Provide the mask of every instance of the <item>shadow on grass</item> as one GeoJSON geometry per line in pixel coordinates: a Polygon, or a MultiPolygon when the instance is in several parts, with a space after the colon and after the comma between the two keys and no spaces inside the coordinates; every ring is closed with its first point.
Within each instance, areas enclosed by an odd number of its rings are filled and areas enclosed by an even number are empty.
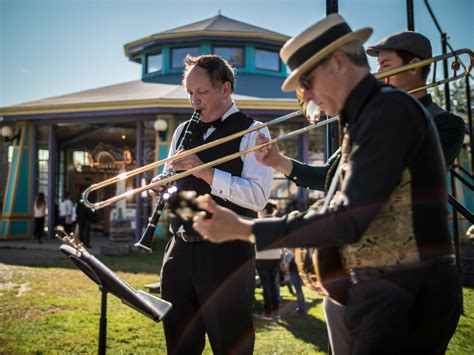
{"type": "MultiPolygon", "coordinates": [[[[280,304],[280,312],[281,318],[278,322],[279,325],[285,328],[292,333],[295,337],[301,339],[304,343],[309,343],[324,351],[328,348],[328,339],[326,323],[320,319],[310,314],[300,315],[295,315],[296,301],[283,300],[280,304]]],[[[270,330],[273,326],[271,322],[255,319],[255,325],[258,330],[270,330]]],[[[321,304],[322,299],[314,299],[309,302],[307,300],[306,305],[308,310],[321,304]]],[[[263,311],[263,302],[260,300],[256,300],[254,306],[254,312],[257,313],[263,311]]]]}
{"type": "MultiPolygon", "coordinates": [[[[289,331],[296,337],[307,343],[310,343],[322,350],[328,349],[328,339],[326,323],[320,319],[310,314],[295,316],[290,314],[288,317],[284,316],[281,323],[289,331]]],[[[323,301],[320,299],[315,299],[310,302],[307,302],[307,309],[313,308],[323,301]]]]}

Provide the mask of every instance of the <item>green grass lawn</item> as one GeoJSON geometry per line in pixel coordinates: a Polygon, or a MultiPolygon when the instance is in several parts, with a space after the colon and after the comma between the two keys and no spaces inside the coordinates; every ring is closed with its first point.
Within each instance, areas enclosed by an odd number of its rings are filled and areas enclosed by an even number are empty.
{"type": "MultiPolygon", "coordinates": [[[[21,259],[7,263],[0,261],[0,354],[51,353],[97,353],[97,344],[100,309],[100,292],[96,284],[91,281],[58,251],[50,256],[47,263],[39,261],[33,266],[22,266],[21,259]]],[[[325,354],[327,347],[327,337],[320,296],[305,287],[305,295],[310,308],[308,316],[301,318],[285,316],[278,322],[256,322],[256,335],[255,354],[325,354]]],[[[165,353],[165,344],[162,325],[153,321],[123,304],[114,296],[109,295],[108,302],[107,350],[112,354],[119,353],[165,353]]],[[[144,285],[158,281],[158,274],[161,266],[162,248],[158,247],[154,254],[133,254],[128,256],[114,257],[98,256],[102,261],[136,289],[144,289],[144,285]]],[[[464,289],[466,316],[462,316],[458,329],[450,344],[448,354],[474,354],[474,289],[464,289]]],[[[281,290],[283,300],[282,307],[283,313],[292,311],[295,306],[295,299],[284,286],[281,290]]],[[[256,314],[262,310],[262,298],[261,289],[256,289],[256,314]]],[[[211,354],[210,346],[206,346],[205,354],[211,354]]]]}

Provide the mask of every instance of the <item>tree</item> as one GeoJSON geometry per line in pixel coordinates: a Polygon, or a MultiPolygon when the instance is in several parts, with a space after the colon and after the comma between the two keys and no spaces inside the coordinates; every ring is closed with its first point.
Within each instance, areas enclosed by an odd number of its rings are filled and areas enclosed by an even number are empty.
{"type": "MultiPolygon", "coordinates": [[[[466,83],[466,79],[464,78],[450,83],[450,88],[451,110],[460,115],[464,117],[467,115],[467,106],[466,83]]],[[[438,86],[430,90],[435,102],[441,107],[445,108],[446,107],[445,103],[444,86],[438,86]]],[[[471,78],[469,78],[470,82],[470,87],[471,105],[474,105],[474,99],[473,84],[471,78]]]]}

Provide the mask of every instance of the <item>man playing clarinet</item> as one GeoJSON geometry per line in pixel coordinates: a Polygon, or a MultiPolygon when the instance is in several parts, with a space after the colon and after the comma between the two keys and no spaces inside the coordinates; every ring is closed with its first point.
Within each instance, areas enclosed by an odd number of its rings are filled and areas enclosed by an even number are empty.
{"type": "MultiPolygon", "coordinates": [[[[242,241],[214,244],[202,238],[192,227],[192,223],[172,216],[171,229],[173,236],[166,248],[161,275],[161,285],[162,297],[174,305],[163,322],[167,344],[168,354],[201,354],[205,346],[205,334],[207,334],[214,354],[238,353],[243,354],[252,354],[255,338],[252,314],[255,280],[255,253],[253,245],[242,241]]],[[[214,55],[204,55],[197,57],[186,57],[183,78],[183,85],[187,92],[193,109],[200,112],[200,120],[191,134],[187,150],[260,124],[250,117],[240,112],[231,98],[234,90],[234,69],[223,59],[214,55]]],[[[210,194],[217,203],[230,209],[242,216],[254,218],[265,205],[270,195],[272,176],[272,169],[259,164],[253,153],[198,172],[177,182],[179,189],[196,191],[197,195],[210,194]]],[[[171,171],[185,171],[222,157],[254,146],[257,130],[236,139],[182,159],[174,160],[167,168],[171,171]]],[[[180,125],[173,134],[169,155],[174,156],[185,134],[189,121],[180,125]]],[[[269,136],[267,128],[258,131],[269,136]]],[[[154,181],[163,177],[159,175],[154,181]]]]}

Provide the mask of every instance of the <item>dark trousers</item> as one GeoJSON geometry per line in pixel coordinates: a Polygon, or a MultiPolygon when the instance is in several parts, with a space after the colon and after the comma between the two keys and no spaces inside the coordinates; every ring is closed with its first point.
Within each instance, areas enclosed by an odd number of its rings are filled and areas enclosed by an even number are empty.
{"type": "Polygon", "coordinates": [[[41,241],[43,233],[45,221],[45,217],[35,217],[34,220],[34,239],[38,241],[41,241]]]}
{"type": "Polygon", "coordinates": [[[74,231],[73,230],[74,224],[72,223],[66,223],[67,219],[67,217],[65,216],[60,216],[59,219],[59,225],[61,225],[63,226],[66,233],[69,234],[74,231]]]}
{"type": "Polygon", "coordinates": [[[87,247],[91,246],[90,245],[91,222],[88,220],[82,220],[78,222],[79,230],[79,238],[82,243],[87,247]]]}
{"type": "Polygon", "coordinates": [[[351,354],[444,354],[450,340],[456,329],[461,311],[461,290],[458,272],[454,266],[446,265],[440,265],[422,269],[394,273],[382,278],[361,282],[351,285],[345,313],[345,322],[351,334],[351,354]]]}
{"type": "Polygon", "coordinates": [[[263,291],[264,309],[265,313],[269,314],[273,311],[279,311],[279,298],[276,287],[276,276],[279,270],[279,259],[258,259],[256,262],[257,270],[260,278],[263,291]]]}
{"type": "Polygon", "coordinates": [[[219,244],[213,244],[206,241],[186,243],[181,238],[173,237],[166,247],[161,276],[161,297],[172,303],[173,307],[163,320],[168,354],[201,354],[205,346],[205,334],[207,333],[214,354],[252,354],[255,338],[252,313],[253,297],[255,285],[255,263],[253,246],[248,243],[238,241],[219,244]]]}

